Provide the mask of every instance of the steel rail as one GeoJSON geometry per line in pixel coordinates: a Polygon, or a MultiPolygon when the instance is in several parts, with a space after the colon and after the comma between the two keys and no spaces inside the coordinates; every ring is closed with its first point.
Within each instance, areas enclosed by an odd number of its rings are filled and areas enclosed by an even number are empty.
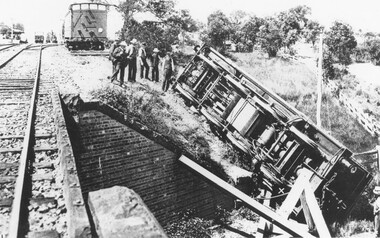
{"type": "Polygon", "coordinates": [[[6,65],[18,55],[24,50],[28,48],[29,46],[30,48],[30,44],[28,45],[27,45],[18,51],[12,56],[6,60],[7,61],[1,63],[0,61],[0,69],[4,67],[6,65]]]}
{"type": "Polygon", "coordinates": [[[283,230],[287,232],[292,236],[297,237],[305,237],[313,238],[314,236],[312,235],[304,229],[303,229],[295,222],[293,222],[281,216],[271,209],[255,200],[221,179],[204,168],[188,158],[182,155],[179,159],[180,162],[189,168],[193,171],[200,175],[219,189],[235,198],[239,199],[250,209],[268,221],[271,222],[283,230]]]}
{"type": "Polygon", "coordinates": [[[37,70],[35,76],[35,82],[32,96],[31,100],[31,104],[28,115],[28,121],[24,139],[23,143],[23,147],[20,158],[20,163],[15,188],[14,199],[12,205],[12,209],[10,219],[8,238],[16,238],[21,236],[21,219],[23,203],[23,199],[26,191],[25,186],[25,180],[27,176],[27,172],[28,161],[30,157],[32,150],[32,146],[34,126],[35,115],[39,85],[42,51],[43,47],[41,45],[39,55],[39,59],[37,63],[37,70]]]}
{"type": "Polygon", "coordinates": [[[0,47],[4,47],[2,48],[0,48],[0,51],[2,51],[10,48],[15,46],[17,45],[0,45],[0,47]]]}

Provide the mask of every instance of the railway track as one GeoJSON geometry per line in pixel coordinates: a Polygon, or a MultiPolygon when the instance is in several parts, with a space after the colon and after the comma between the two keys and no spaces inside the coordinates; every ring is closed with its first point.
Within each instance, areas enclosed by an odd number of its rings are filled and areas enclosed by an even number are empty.
{"type": "Polygon", "coordinates": [[[0,44],[0,52],[3,51],[4,51],[13,47],[16,47],[20,45],[18,44],[14,44],[11,43],[7,44],[0,44]]]}
{"type": "Polygon", "coordinates": [[[66,226],[66,210],[62,187],[62,178],[59,168],[59,162],[54,120],[52,113],[53,109],[51,93],[55,88],[53,82],[40,78],[41,61],[43,46],[37,48],[26,46],[9,57],[4,63],[0,61],[0,197],[0,237],[67,237],[66,226]],[[31,62],[37,62],[37,66],[30,67],[31,62]]]}

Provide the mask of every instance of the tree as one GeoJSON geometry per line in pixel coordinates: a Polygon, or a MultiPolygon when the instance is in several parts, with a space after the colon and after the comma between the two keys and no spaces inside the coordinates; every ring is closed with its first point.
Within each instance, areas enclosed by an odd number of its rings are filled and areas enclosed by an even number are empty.
{"type": "Polygon", "coordinates": [[[123,38],[128,38],[127,40],[134,38],[146,42],[150,48],[157,47],[165,50],[169,50],[172,44],[178,43],[178,36],[186,32],[197,30],[196,23],[191,17],[187,10],[176,11],[174,8],[175,5],[173,0],[150,0],[146,1],[142,0],[128,0],[120,4],[119,9],[123,14],[124,17],[123,38]],[[132,17],[138,12],[146,12],[154,15],[157,19],[157,21],[148,21],[138,22],[132,17]]]}
{"type": "Polygon", "coordinates": [[[229,18],[230,22],[230,40],[236,44],[241,43],[245,42],[244,41],[243,36],[244,38],[244,34],[242,30],[243,26],[248,15],[247,13],[241,10],[238,10],[231,13],[229,18]]]}
{"type": "Polygon", "coordinates": [[[314,46],[320,34],[323,30],[323,28],[319,23],[315,21],[309,20],[303,30],[303,35],[307,43],[312,43],[313,47],[314,46]]]}
{"type": "Polygon", "coordinates": [[[122,38],[124,38],[127,34],[129,37],[130,33],[130,29],[137,23],[133,20],[133,15],[143,10],[144,6],[144,2],[141,0],[125,0],[119,4],[118,9],[123,15],[124,21],[124,23],[122,31],[122,38]]]}
{"type": "Polygon", "coordinates": [[[308,21],[307,16],[310,12],[310,8],[306,6],[298,6],[287,11],[280,12],[279,14],[273,17],[268,17],[264,19],[264,24],[261,25],[257,34],[256,34],[258,42],[264,50],[268,53],[269,57],[275,57],[279,49],[283,48],[288,49],[297,42],[301,35],[303,29],[308,21]]]}
{"type": "Polygon", "coordinates": [[[258,42],[263,50],[268,53],[269,58],[270,57],[275,57],[277,54],[278,50],[282,47],[283,43],[283,40],[281,32],[280,24],[275,17],[268,17],[264,19],[264,24],[259,28],[259,32],[257,34],[257,38],[258,42]]]}
{"type": "Polygon", "coordinates": [[[17,23],[15,24],[14,24],[13,28],[19,30],[24,31],[24,25],[21,23],[17,23]]]}
{"type": "Polygon", "coordinates": [[[146,5],[146,10],[151,12],[156,15],[159,19],[165,19],[169,17],[174,11],[174,8],[175,4],[173,0],[149,0],[147,4],[146,5]]]}
{"type": "Polygon", "coordinates": [[[260,28],[263,24],[264,26],[264,19],[256,16],[250,16],[249,20],[246,22],[242,28],[243,36],[245,42],[251,42],[252,46],[256,43],[257,39],[257,35],[260,30],[260,28]]]}
{"type": "Polygon", "coordinates": [[[210,44],[214,47],[218,49],[224,50],[224,44],[226,40],[227,40],[229,36],[231,31],[230,22],[226,15],[222,12],[221,11],[217,11],[213,13],[208,17],[207,29],[207,33],[208,37],[210,40],[210,44]]]}
{"type": "Polygon", "coordinates": [[[306,6],[298,6],[296,7],[291,9],[287,11],[282,12],[277,16],[283,40],[282,44],[283,44],[284,47],[288,48],[292,45],[294,45],[296,41],[300,38],[302,29],[303,29],[306,24],[308,20],[306,17],[310,12],[310,8],[306,6]]]}
{"type": "Polygon", "coordinates": [[[365,42],[365,49],[368,53],[371,61],[374,65],[380,65],[380,39],[377,39],[373,38],[365,42]]]}
{"type": "Polygon", "coordinates": [[[372,32],[366,32],[364,35],[364,37],[366,41],[376,38],[376,34],[372,32]]]}
{"type": "Polygon", "coordinates": [[[0,23],[0,34],[4,35],[11,31],[10,27],[9,27],[3,23],[0,23]]]}
{"type": "Polygon", "coordinates": [[[341,22],[334,22],[333,25],[327,33],[326,36],[325,42],[328,47],[329,51],[333,54],[334,60],[335,62],[343,65],[347,65],[351,63],[351,57],[350,57],[354,50],[357,45],[357,42],[354,36],[351,26],[348,25],[341,22]]]}

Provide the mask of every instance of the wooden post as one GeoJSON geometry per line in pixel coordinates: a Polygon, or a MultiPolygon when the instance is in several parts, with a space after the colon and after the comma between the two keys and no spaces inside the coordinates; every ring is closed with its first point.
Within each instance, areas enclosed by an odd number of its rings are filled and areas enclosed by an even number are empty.
{"type": "Polygon", "coordinates": [[[322,94],[322,84],[323,70],[322,66],[323,62],[323,31],[320,35],[319,49],[319,53],[318,72],[317,93],[318,94],[317,99],[317,126],[321,128],[322,127],[321,120],[321,112],[322,94]]]}
{"type": "Polygon", "coordinates": [[[293,185],[291,190],[284,201],[281,206],[277,211],[279,214],[287,218],[289,218],[289,217],[300,198],[302,193],[304,190],[305,184],[309,184],[309,182],[312,176],[312,172],[308,170],[301,170],[301,171],[297,179],[293,185]]]}
{"type": "MultiPolygon", "coordinates": [[[[278,214],[282,216],[286,219],[288,219],[294,208],[299,200],[301,200],[302,207],[309,230],[313,230],[316,228],[320,237],[332,238],[329,231],[323,217],[317,201],[315,197],[314,193],[310,185],[310,180],[313,174],[312,172],[306,169],[302,169],[299,171],[299,175],[294,184],[291,190],[285,200],[277,211],[278,214]]],[[[273,230],[277,233],[277,228],[273,230]]]]}
{"type": "MultiPolygon", "coordinates": [[[[260,217],[259,223],[257,227],[256,238],[262,238],[270,236],[268,235],[272,233],[273,233],[273,227],[272,223],[270,223],[265,219],[262,217],[260,217]]],[[[262,196],[265,200],[263,201],[263,205],[270,207],[270,198],[272,195],[272,193],[268,190],[262,190],[261,193],[261,198],[262,196]]]]}

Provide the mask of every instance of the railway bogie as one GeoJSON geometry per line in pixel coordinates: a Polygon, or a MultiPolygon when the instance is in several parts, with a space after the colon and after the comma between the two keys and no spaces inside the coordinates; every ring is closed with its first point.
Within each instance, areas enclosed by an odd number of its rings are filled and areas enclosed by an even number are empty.
{"type": "MultiPolygon", "coordinates": [[[[180,93],[187,102],[198,109],[218,131],[237,148],[252,156],[252,165],[260,167],[265,181],[265,188],[279,195],[289,192],[301,168],[305,168],[313,172],[311,180],[312,188],[317,198],[326,220],[334,221],[344,217],[350,212],[355,200],[361,193],[373,177],[358,163],[353,159],[352,154],[349,150],[321,129],[316,126],[303,114],[291,106],[274,93],[267,89],[256,80],[212,48],[204,45],[192,59],[178,78],[173,88],[180,93]]],[[[276,201],[279,205],[283,200],[283,198],[276,201]]],[[[293,215],[298,216],[296,208],[293,215]]]]}

